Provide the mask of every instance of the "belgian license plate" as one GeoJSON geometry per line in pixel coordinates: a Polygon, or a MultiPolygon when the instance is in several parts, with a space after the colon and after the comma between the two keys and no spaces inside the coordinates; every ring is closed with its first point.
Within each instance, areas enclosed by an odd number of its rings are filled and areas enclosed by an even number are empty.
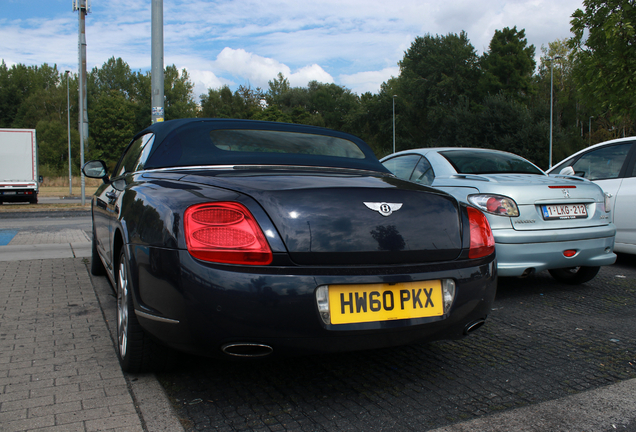
{"type": "Polygon", "coordinates": [[[441,282],[437,280],[430,281],[412,282],[393,284],[329,285],[329,299],[332,324],[347,324],[439,316],[443,315],[443,308],[441,282]]]}
{"type": "Polygon", "coordinates": [[[587,209],[585,204],[560,204],[558,205],[542,205],[543,216],[545,220],[564,219],[587,218],[587,209]]]}
{"type": "Polygon", "coordinates": [[[8,191],[4,192],[4,195],[16,195],[16,192],[14,191],[8,191]]]}

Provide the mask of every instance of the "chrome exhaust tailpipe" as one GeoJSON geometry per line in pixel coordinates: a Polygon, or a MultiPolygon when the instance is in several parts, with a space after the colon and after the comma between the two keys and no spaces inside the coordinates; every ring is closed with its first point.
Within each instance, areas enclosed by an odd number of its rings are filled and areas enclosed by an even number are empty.
{"type": "Polygon", "coordinates": [[[525,278],[535,273],[536,269],[534,268],[526,268],[523,273],[518,277],[521,278],[525,278]]]}
{"type": "Polygon", "coordinates": [[[272,347],[264,344],[254,343],[232,343],[221,346],[221,350],[226,354],[233,357],[240,357],[249,358],[264,357],[270,355],[273,351],[272,347]]]}
{"type": "Polygon", "coordinates": [[[479,328],[485,323],[485,319],[480,319],[478,320],[473,322],[467,325],[464,330],[464,334],[467,335],[475,330],[479,328]]]}

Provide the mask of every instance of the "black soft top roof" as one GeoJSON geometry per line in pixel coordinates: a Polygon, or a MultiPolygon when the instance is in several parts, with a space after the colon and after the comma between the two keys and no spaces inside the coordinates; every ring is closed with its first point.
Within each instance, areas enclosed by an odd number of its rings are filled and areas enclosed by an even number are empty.
{"type": "Polygon", "coordinates": [[[320,127],[276,122],[230,119],[182,119],[156,123],[140,132],[137,137],[150,132],[156,135],[144,167],[148,169],[187,166],[222,165],[283,165],[320,166],[369,170],[387,173],[387,169],[380,163],[368,145],[360,139],[352,135],[320,127]],[[211,134],[218,130],[241,131],[269,131],[288,132],[322,136],[348,140],[360,149],[359,156],[354,158],[317,154],[251,151],[229,151],[212,143],[211,134]]]}

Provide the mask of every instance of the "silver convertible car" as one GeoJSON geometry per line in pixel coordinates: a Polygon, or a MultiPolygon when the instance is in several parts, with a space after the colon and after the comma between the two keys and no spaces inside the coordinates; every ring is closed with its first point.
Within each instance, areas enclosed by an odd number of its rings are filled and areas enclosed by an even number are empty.
{"type": "Polygon", "coordinates": [[[446,191],[461,201],[474,205],[486,214],[494,235],[500,276],[524,276],[546,270],[557,280],[571,284],[585,283],[595,277],[601,266],[613,264],[616,259],[613,249],[616,230],[611,218],[608,198],[597,185],[584,179],[550,177],[539,168],[522,157],[502,151],[472,148],[423,148],[402,151],[381,159],[382,164],[399,178],[446,191]]]}

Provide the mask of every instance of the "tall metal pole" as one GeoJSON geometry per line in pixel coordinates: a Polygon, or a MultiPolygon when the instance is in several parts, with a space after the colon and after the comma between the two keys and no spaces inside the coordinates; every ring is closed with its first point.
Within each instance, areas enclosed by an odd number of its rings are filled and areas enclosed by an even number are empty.
{"type": "Polygon", "coordinates": [[[152,0],[151,19],[151,46],[151,91],[152,123],[160,122],[164,122],[164,61],[163,38],[163,0],[152,0]]]}
{"type": "Polygon", "coordinates": [[[549,146],[549,168],[553,167],[552,166],[552,156],[553,134],[553,67],[554,59],[551,59],[551,74],[550,97],[550,123],[549,146]]]}
{"type": "Polygon", "coordinates": [[[70,98],[69,81],[69,77],[70,71],[66,70],[65,72],[67,80],[67,126],[68,148],[68,155],[69,177],[69,197],[72,196],[72,176],[71,153],[71,148],[70,125],[70,98]]]}
{"type": "Polygon", "coordinates": [[[555,57],[549,59],[551,63],[551,74],[550,97],[550,118],[549,153],[549,168],[553,167],[552,166],[552,160],[553,138],[553,67],[554,61],[562,57],[558,55],[553,56],[555,57]]]}
{"type": "Polygon", "coordinates": [[[397,152],[396,151],[396,147],[395,128],[395,99],[397,96],[398,95],[393,95],[393,120],[392,118],[393,124],[393,153],[397,152]]]}
{"type": "MultiPolygon", "coordinates": [[[[74,0],[73,5],[74,10],[78,10],[79,20],[78,28],[79,40],[79,81],[78,85],[79,95],[79,127],[80,141],[81,167],[84,163],[84,159],[85,147],[87,147],[88,133],[87,96],[86,56],[85,16],[90,10],[89,0],[74,0]]],[[[81,204],[85,205],[85,176],[81,172],[81,204]]]]}

